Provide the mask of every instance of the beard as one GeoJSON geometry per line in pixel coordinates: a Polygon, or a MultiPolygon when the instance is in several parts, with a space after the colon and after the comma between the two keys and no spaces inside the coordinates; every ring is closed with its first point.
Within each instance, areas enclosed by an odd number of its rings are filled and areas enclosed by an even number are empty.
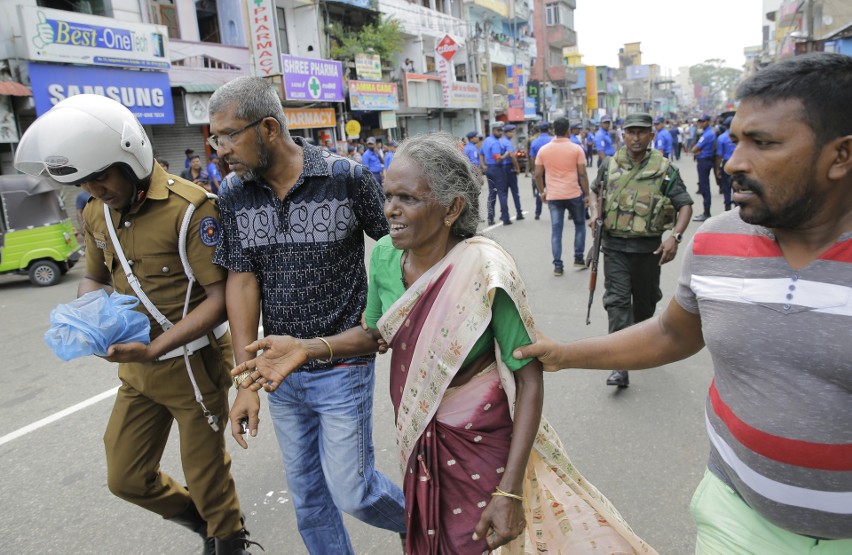
{"type": "Polygon", "coordinates": [[[248,164],[244,161],[236,157],[231,156],[226,158],[226,163],[231,164],[240,164],[245,170],[240,174],[238,171],[237,174],[243,182],[256,181],[265,173],[269,166],[269,151],[263,142],[260,132],[255,127],[258,149],[258,160],[257,164],[253,166],[248,164]]]}
{"type": "MultiPolygon", "coordinates": [[[[757,181],[748,178],[741,174],[737,174],[732,177],[732,184],[739,190],[750,191],[757,197],[758,203],[740,206],[740,216],[743,221],[749,224],[762,226],[767,228],[789,230],[797,229],[812,219],[817,213],[822,203],[822,198],[808,177],[804,177],[806,184],[801,195],[789,200],[784,204],[776,208],[771,208],[767,205],[765,187],[757,181]]],[[[813,175],[812,172],[803,172],[805,176],[813,175]]]]}

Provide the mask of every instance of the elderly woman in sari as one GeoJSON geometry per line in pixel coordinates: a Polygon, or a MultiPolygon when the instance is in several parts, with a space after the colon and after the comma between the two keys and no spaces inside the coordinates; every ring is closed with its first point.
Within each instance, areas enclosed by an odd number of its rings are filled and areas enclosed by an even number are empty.
{"type": "Polygon", "coordinates": [[[369,288],[364,328],[354,328],[334,337],[302,339],[270,335],[246,348],[263,354],[234,369],[233,374],[254,370],[243,386],[273,391],[290,372],[310,358],[340,358],[391,348],[390,392],[395,411],[399,460],[408,517],[406,551],[410,554],[486,553],[502,546],[504,553],[655,553],[634,534],[611,504],[575,470],[551,427],[542,419],[543,383],[541,366],[536,359],[517,360],[511,355],[515,347],[529,344],[536,336],[523,282],[511,256],[493,241],[476,234],[480,188],[478,177],[450,134],[436,133],[412,138],[400,144],[384,184],[386,213],[391,233],[378,241],[371,255],[369,288]]]}

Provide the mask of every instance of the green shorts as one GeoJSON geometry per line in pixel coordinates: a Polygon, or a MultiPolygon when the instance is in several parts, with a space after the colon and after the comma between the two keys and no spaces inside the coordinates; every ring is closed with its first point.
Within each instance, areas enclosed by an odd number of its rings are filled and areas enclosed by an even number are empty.
{"type": "Polygon", "coordinates": [[[852,555],[852,539],[832,540],[819,540],[790,532],[771,523],[752,509],[728,486],[707,469],[692,498],[690,509],[697,526],[695,555],[852,555]]]}

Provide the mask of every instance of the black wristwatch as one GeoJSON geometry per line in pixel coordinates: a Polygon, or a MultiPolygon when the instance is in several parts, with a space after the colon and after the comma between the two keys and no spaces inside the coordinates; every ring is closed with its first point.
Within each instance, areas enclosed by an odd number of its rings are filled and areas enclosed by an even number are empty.
{"type": "Polygon", "coordinates": [[[672,232],[672,236],[677,243],[681,243],[683,239],[683,234],[678,232],[674,232],[673,234],[672,232]]]}

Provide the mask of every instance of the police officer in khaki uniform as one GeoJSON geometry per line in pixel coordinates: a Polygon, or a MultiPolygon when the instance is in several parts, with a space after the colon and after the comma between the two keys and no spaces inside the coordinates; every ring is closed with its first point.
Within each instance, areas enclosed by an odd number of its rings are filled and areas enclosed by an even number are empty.
{"type": "Polygon", "coordinates": [[[220,232],[216,205],[199,186],[166,173],[154,160],[151,144],[141,125],[127,108],[106,97],[85,94],[66,98],[34,122],[21,139],[15,162],[16,169],[37,176],[45,171],[59,182],[78,185],[93,196],[83,211],[86,227],[86,273],[79,286],[78,296],[100,288],[139,297],[151,323],[151,342],[110,345],[106,359],[117,363],[121,386],[104,436],[109,488],[117,496],[186,527],[204,538],[204,554],[244,554],[249,546],[248,533],[244,528],[224,438],[233,353],[225,319],[225,271],[211,263],[220,232]],[[183,469],[187,488],[159,469],[159,463],[174,420],[178,424],[183,469]]]}
{"type": "MultiPolygon", "coordinates": [[[[624,144],[601,166],[591,190],[603,196],[603,221],[602,248],[604,257],[605,291],[603,302],[608,314],[609,332],[612,333],[652,317],[662,296],[660,288],[660,267],[674,258],[692,214],[692,199],[687,192],[677,169],[657,150],[649,147],[654,137],[652,118],[648,113],[635,113],[627,116],[624,123],[624,144]],[[662,234],[668,230],[672,232],[662,241],[662,234]]],[[[627,371],[613,371],[607,380],[607,384],[625,388],[630,384],[627,371]]]]}

